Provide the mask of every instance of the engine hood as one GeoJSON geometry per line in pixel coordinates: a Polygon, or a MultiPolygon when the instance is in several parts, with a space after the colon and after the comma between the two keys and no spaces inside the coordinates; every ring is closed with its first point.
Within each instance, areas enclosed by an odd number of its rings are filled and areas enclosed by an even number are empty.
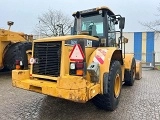
{"type": "Polygon", "coordinates": [[[67,36],[62,36],[54,37],[50,37],[39,39],[33,41],[36,42],[40,42],[53,41],[64,41],[72,39],[76,39],[80,38],[85,39],[95,40],[98,41],[98,38],[92,36],[84,35],[69,35],[67,36]]]}

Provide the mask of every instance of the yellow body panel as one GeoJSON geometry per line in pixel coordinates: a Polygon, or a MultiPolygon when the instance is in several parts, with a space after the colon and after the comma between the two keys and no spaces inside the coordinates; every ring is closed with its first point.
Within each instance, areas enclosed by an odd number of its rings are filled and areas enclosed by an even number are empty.
{"type": "Polygon", "coordinates": [[[12,80],[16,81],[19,80],[29,79],[30,78],[29,71],[30,70],[23,70],[19,71],[17,70],[13,70],[14,75],[13,73],[12,76],[12,80]]]}
{"type": "Polygon", "coordinates": [[[75,36],[71,35],[69,35],[65,36],[53,37],[50,37],[39,39],[33,42],[44,42],[49,41],[47,42],[52,41],[63,41],[73,39],[83,38],[86,39],[86,38],[92,40],[97,40],[98,42],[98,38],[92,36],[86,35],[73,35],[75,36]]]}
{"type": "Polygon", "coordinates": [[[8,30],[0,29],[0,41],[10,41],[14,42],[25,41],[25,37],[24,39],[23,35],[26,35],[21,33],[15,32],[13,32],[8,30]]]}
{"type": "Polygon", "coordinates": [[[49,81],[41,80],[35,78],[33,79],[29,78],[29,70],[13,70],[12,73],[12,82],[13,86],[14,86],[28,90],[41,93],[44,94],[53,96],[65,99],[71,100],[77,102],[81,102],[83,103],[87,101],[92,98],[99,93],[99,91],[100,85],[98,84],[94,86],[91,86],[91,84],[87,84],[87,81],[81,77],[75,76],[65,76],[61,78],[58,79],[57,82],[53,82],[49,81]]]}
{"type": "Polygon", "coordinates": [[[57,81],[58,79],[58,77],[52,77],[43,75],[31,74],[32,77],[39,78],[52,80],[57,81]]]}
{"type": "Polygon", "coordinates": [[[131,69],[132,59],[134,56],[133,54],[125,54],[124,63],[125,69],[131,70],[129,69],[131,69]]]}

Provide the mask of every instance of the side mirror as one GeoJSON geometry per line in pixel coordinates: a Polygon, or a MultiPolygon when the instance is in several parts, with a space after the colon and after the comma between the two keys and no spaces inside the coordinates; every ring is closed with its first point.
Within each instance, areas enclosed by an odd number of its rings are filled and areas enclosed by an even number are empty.
{"type": "Polygon", "coordinates": [[[125,23],[125,17],[120,17],[119,20],[119,29],[124,29],[125,23]]]}

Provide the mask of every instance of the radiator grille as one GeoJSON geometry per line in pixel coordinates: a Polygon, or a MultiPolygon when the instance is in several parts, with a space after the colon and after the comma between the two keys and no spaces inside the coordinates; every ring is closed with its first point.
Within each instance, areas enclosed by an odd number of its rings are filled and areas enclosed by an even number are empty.
{"type": "Polygon", "coordinates": [[[33,65],[33,72],[34,74],[45,75],[49,76],[56,77],[60,75],[60,70],[61,54],[61,46],[62,42],[57,41],[55,42],[35,42],[34,45],[34,57],[36,60],[38,62],[33,65]]]}

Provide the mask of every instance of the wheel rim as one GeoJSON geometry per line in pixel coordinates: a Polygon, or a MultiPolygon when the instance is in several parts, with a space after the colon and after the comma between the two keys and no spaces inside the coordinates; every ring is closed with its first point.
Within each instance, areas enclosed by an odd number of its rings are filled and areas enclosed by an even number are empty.
{"type": "Polygon", "coordinates": [[[121,81],[120,76],[121,75],[117,74],[115,80],[114,90],[114,94],[115,98],[118,98],[120,93],[121,85],[121,81]]]}

